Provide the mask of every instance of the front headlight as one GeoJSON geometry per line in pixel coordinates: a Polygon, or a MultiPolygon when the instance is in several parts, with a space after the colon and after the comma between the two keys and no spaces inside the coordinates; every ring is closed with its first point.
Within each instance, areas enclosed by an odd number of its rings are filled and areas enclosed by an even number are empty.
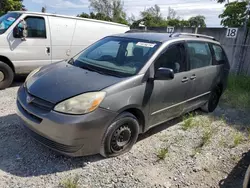
{"type": "Polygon", "coordinates": [[[92,92],[88,93],[82,94],[64,101],[56,105],[54,109],[55,111],[64,113],[68,114],[72,114],[77,115],[88,113],[94,111],[100,104],[103,100],[106,94],[105,92],[92,92]]]}
{"type": "Polygon", "coordinates": [[[40,71],[41,67],[40,67],[36,69],[31,72],[27,77],[25,81],[27,81],[29,79],[35,74],[40,71]]]}

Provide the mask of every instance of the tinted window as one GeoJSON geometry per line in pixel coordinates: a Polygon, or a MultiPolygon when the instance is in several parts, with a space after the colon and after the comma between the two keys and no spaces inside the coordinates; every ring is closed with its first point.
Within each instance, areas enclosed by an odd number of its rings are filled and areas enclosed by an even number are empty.
{"type": "Polygon", "coordinates": [[[156,50],[157,50],[161,43],[157,42],[126,38],[114,37],[106,37],[96,43],[85,50],[80,54],[74,58],[74,65],[80,67],[105,74],[111,74],[115,76],[131,76],[137,74],[141,69],[156,50]]]}
{"type": "Polygon", "coordinates": [[[212,57],[210,49],[208,43],[198,42],[188,42],[187,46],[188,48],[189,60],[190,64],[190,68],[193,69],[204,67],[211,65],[212,65],[212,57]]]}
{"type": "Polygon", "coordinates": [[[157,69],[160,67],[168,68],[173,69],[174,72],[177,73],[182,72],[186,70],[186,65],[185,61],[184,52],[185,49],[183,44],[177,44],[169,47],[159,58],[156,62],[156,64],[155,68],[157,69]]]}
{"type": "Polygon", "coordinates": [[[213,49],[214,51],[215,57],[217,64],[224,64],[227,60],[226,56],[222,48],[223,47],[221,47],[218,45],[212,44],[213,49]]]}
{"type": "Polygon", "coordinates": [[[7,14],[6,14],[1,17],[0,18],[0,34],[4,33],[20,16],[22,14],[16,13],[9,13],[7,14]]]}
{"type": "Polygon", "coordinates": [[[44,18],[40,17],[27,17],[25,20],[27,24],[28,36],[28,38],[46,38],[46,31],[45,22],[44,18]]]}

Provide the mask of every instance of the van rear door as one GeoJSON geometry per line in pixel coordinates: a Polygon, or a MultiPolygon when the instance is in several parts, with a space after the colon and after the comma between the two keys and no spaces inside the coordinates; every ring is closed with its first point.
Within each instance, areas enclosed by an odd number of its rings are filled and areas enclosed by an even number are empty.
{"type": "MultiPolygon", "coordinates": [[[[14,37],[12,32],[8,39],[11,51],[14,53],[11,59],[14,64],[16,69],[16,73],[27,73],[33,70],[38,67],[46,65],[51,63],[51,51],[50,34],[47,16],[38,15],[30,14],[25,14],[19,19],[23,19],[26,21],[27,25],[28,36],[27,36],[26,40],[23,40],[19,37],[14,37]]],[[[16,27],[23,27],[18,22],[16,27]]]]}

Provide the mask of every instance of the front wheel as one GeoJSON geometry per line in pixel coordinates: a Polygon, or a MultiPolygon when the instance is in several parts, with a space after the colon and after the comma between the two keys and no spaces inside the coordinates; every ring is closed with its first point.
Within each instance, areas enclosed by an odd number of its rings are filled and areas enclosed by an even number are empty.
{"type": "Polygon", "coordinates": [[[115,120],[108,128],[103,138],[101,147],[100,154],[105,157],[113,157],[118,156],[129,151],[137,140],[139,132],[139,124],[137,119],[133,114],[126,112],[121,114],[115,119],[115,120]]]}
{"type": "Polygon", "coordinates": [[[250,164],[246,172],[243,184],[243,188],[250,188],[250,164]]]}
{"type": "Polygon", "coordinates": [[[7,88],[8,87],[12,84],[14,77],[14,73],[12,69],[5,63],[0,61],[0,90],[3,89],[7,88]]]}
{"type": "Polygon", "coordinates": [[[222,93],[220,88],[218,87],[216,87],[210,94],[208,102],[203,106],[201,108],[203,111],[208,112],[209,112],[209,113],[214,111],[216,108],[219,102],[221,96],[221,92],[222,93]]]}

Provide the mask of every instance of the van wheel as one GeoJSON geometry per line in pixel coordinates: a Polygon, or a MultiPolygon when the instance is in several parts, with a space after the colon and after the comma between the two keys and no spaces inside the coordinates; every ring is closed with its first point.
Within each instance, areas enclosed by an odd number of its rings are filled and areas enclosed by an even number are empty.
{"type": "Polygon", "coordinates": [[[209,113],[213,112],[216,108],[219,102],[221,95],[221,89],[218,87],[216,87],[210,94],[210,96],[208,102],[203,106],[201,108],[204,112],[208,112],[209,113]]]}
{"type": "Polygon", "coordinates": [[[101,146],[100,154],[105,157],[115,157],[125,153],[129,151],[137,140],[139,132],[139,124],[137,119],[133,114],[126,112],[121,114],[120,114],[108,128],[103,138],[101,146]]]}
{"type": "Polygon", "coordinates": [[[12,69],[5,63],[1,61],[0,62],[0,89],[4,89],[8,87],[12,84],[14,77],[14,73],[12,69]]]}

